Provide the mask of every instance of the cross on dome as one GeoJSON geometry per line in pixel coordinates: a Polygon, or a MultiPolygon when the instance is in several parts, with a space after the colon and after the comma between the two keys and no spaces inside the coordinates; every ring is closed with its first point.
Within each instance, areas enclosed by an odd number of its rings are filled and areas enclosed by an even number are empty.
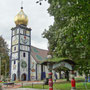
{"type": "Polygon", "coordinates": [[[17,27],[17,25],[27,25],[28,23],[28,18],[26,14],[24,13],[23,8],[23,0],[21,3],[21,11],[16,15],[14,20],[17,27]]]}
{"type": "Polygon", "coordinates": [[[23,9],[23,1],[21,1],[21,9],[23,9]]]}

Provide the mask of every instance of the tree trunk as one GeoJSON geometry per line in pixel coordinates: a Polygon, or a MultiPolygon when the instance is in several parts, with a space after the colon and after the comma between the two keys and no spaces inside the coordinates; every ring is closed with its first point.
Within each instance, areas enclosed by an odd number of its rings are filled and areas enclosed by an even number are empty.
{"type": "Polygon", "coordinates": [[[67,81],[69,81],[69,71],[66,71],[65,74],[67,81]]]}
{"type": "Polygon", "coordinates": [[[62,79],[61,72],[60,70],[59,75],[59,79],[62,79]]]}

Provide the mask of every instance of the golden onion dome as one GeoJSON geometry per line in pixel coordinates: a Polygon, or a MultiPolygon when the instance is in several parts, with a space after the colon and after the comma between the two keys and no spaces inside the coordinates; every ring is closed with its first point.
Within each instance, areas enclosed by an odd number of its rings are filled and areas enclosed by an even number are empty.
{"type": "Polygon", "coordinates": [[[14,20],[16,25],[22,25],[20,24],[27,25],[28,23],[28,19],[27,15],[23,12],[23,7],[21,7],[21,11],[16,15],[14,20]]]}

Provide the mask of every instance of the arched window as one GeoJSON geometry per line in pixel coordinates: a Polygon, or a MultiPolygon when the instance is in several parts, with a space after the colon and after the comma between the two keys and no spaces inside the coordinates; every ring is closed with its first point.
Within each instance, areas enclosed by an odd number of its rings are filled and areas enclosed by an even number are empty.
{"type": "Polygon", "coordinates": [[[26,53],[24,51],[23,56],[24,57],[26,57],[26,53]]]}

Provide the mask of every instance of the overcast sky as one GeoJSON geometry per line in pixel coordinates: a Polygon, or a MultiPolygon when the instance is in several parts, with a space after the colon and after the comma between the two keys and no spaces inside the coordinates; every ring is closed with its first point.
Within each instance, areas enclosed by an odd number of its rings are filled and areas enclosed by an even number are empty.
{"type": "MultiPolygon", "coordinates": [[[[24,9],[23,9],[25,13],[28,17],[29,20],[28,27],[31,27],[32,29],[31,44],[36,47],[43,49],[47,49],[47,40],[42,38],[42,35],[41,34],[43,33],[44,29],[48,29],[49,26],[52,25],[54,20],[53,21],[53,17],[51,17],[48,13],[47,8],[48,10],[49,4],[46,2],[42,2],[44,3],[40,6],[39,4],[36,4],[36,1],[38,0],[23,0],[23,4],[24,9]]],[[[21,4],[21,2],[22,0],[0,0],[0,35],[4,36],[3,37],[9,45],[10,48],[11,32],[11,28],[14,27],[15,27],[14,18],[20,10],[21,4]]]]}

